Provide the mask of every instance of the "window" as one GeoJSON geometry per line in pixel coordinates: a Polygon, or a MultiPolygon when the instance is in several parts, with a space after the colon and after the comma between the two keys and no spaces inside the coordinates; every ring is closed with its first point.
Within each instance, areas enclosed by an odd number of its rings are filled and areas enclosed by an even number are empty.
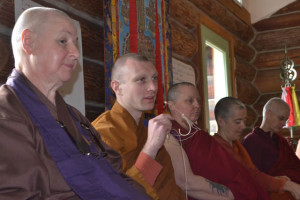
{"type": "Polygon", "coordinates": [[[210,134],[213,134],[217,132],[217,124],[215,120],[214,113],[214,109],[216,104],[218,100],[226,96],[231,96],[231,73],[229,51],[229,42],[205,26],[201,24],[202,47],[203,75],[204,97],[204,102],[206,124],[206,128],[209,129],[210,134]]]}

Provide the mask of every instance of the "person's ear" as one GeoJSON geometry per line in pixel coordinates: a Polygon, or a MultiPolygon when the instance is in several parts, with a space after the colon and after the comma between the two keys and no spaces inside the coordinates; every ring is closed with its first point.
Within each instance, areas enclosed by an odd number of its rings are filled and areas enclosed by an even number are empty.
{"type": "Polygon", "coordinates": [[[21,40],[22,38],[22,47],[24,51],[28,54],[32,54],[32,53],[34,49],[34,34],[31,30],[27,29],[23,30],[23,31],[21,35],[22,36],[21,40]]]}
{"type": "Polygon", "coordinates": [[[223,117],[218,117],[216,120],[218,125],[221,127],[223,127],[226,122],[225,119],[221,118],[223,117]]]}
{"type": "Polygon", "coordinates": [[[167,107],[170,108],[168,109],[172,111],[174,109],[174,105],[175,106],[173,101],[167,101],[167,107]]]}
{"type": "Polygon", "coordinates": [[[111,86],[112,90],[116,93],[115,94],[119,96],[122,95],[122,89],[120,85],[120,82],[118,80],[115,80],[111,81],[111,86]]]}

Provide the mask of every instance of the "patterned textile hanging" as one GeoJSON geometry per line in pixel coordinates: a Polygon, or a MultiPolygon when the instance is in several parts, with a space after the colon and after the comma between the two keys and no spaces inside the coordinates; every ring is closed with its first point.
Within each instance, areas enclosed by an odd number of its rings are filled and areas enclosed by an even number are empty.
{"type": "Polygon", "coordinates": [[[105,49],[104,53],[105,83],[105,109],[111,109],[115,99],[113,92],[110,87],[111,75],[111,69],[116,59],[120,56],[127,53],[137,53],[145,56],[155,65],[158,72],[158,90],[156,103],[155,114],[161,114],[164,110],[163,104],[168,89],[172,82],[171,57],[171,46],[170,42],[171,38],[170,31],[170,27],[168,22],[169,0],[104,0],[104,42],[105,49]]]}

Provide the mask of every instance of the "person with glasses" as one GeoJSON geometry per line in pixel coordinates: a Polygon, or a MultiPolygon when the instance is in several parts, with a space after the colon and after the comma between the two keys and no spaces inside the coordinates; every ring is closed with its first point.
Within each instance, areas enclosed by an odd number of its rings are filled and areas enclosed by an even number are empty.
{"type": "Polygon", "coordinates": [[[244,104],[239,100],[233,97],[224,97],[217,102],[214,112],[218,127],[217,133],[213,136],[220,145],[236,160],[248,170],[251,175],[265,190],[269,192],[270,198],[273,200],[279,200],[300,199],[300,185],[296,183],[291,181],[285,177],[274,177],[260,171],[255,167],[249,155],[245,149],[239,141],[241,137],[246,126],[247,110],[244,104]]]}
{"type": "Polygon", "coordinates": [[[69,81],[77,65],[80,54],[77,48],[78,35],[73,20],[65,13],[56,9],[36,7],[25,10],[19,17],[13,29],[11,40],[15,62],[15,67],[4,85],[0,86],[0,195],[0,199],[43,199],[94,200],[105,199],[109,200],[114,199],[150,199],[142,187],[121,171],[122,161],[120,155],[102,142],[96,131],[91,125],[87,118],[82,115],[78,110],[66,103],[57,91],[64,83],[69,81]]]}
{"type": "Polygon", "coordinates": [[[290,178],[294,182],[300,183],[300,160],[296,155],[294,150],[289,144],[286,139],[282,136],[280,134],[281,129],[285,126],[290,114],[290,109],[287,103],[278,97],[274,97],[269,100],[264,106],[263,111],[263,118],[260,127],[256,127],[243,139],[242,143],[247,150],[252,160],[255,165],[260,171],[264,172],[273,176],[286,176],[290,178]]]}

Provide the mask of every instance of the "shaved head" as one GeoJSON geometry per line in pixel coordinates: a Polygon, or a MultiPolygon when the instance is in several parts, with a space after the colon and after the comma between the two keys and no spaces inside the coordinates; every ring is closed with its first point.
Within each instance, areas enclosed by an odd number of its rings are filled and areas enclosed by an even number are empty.
{"type": "Polygon", "coordinates": [[[280,108],[282,108],[288,111],[289,112],[290,112],[290,108],[288,104],[283,100],[281,98],[275,97],[273,98],[272,98],[264,105],[263,112],[263,116],[265,116],[266,110],[269,110],[274,111],[280,108]]]}
{"type": "Polygon", "coordinates": [[[180,94],[180,89],[185,86],[195,87],[196,89],[195,85],[189,82],[181,82],[179,83],[173,84],[169,89],[167,95],[167,101],[171,101],[176,102],[178,97],[180,94]]]}
{"type": "Polygon", "coordinates": [[[117,80],[121,82],[125,81],[124,80],[124,74],[126,70],[126,65],[128,60],[131,60],[141,62],[151,62],[144,56],[133,53],[129,53],[123,55],[117,59],[113,66],[112,71],[111,79],[112,81],[117,80]]]}
{"type": "Polygon", "coordinates": [[[220,117],[226,120],[230,117],[231,117],[231,113],[232,109],[233,106],[237,106],[240,110],[245,109],[246,109],[245,105],[239,100],[233,97],[225,97],[221,99],[217,102],[217,103],[215,107],[214,114],[215,114],[215,118],[216,120],[220,117]]]}
{"type": "Polygon", "coordinates": [[[50,25],[46,22],[55,16],[62,17],[69,19],[73,24],[73,22],[69,16],[63,12],[59,10],[52,8],[38,7],[34,7],[26,10],[20,15],[13,29],[12,34],[11,40],[13,52],[15,60],[15,66],[17,66],[20,61],[20,57],[22,48],[22,34],[24,30],[28,29],[33,32],[36,33],[41,33],[47,28],[45,27],[50,25]]]}

